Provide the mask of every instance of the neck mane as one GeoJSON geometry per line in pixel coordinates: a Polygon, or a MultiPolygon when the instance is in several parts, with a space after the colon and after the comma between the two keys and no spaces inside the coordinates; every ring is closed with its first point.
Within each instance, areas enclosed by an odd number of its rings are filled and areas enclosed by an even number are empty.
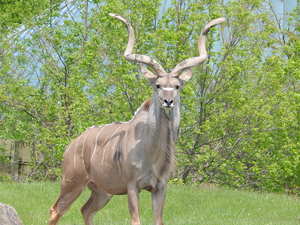
{"type": "Polygon", "coordinates": [[[165,108],[162,108],[157,96],[153,96],[152,99],[150,99],[146,100],[136,112],[134,117],[132,118],[134,119],[142,114],[146,113],[147,114],[146,118],[147,122],[157,135],[162,128],[162,126],[167,126],[170,133],[170,137],[174,143],[177,140],[179,128],[180,118],[180,101],[181,100],[177,99],[177,102],[174,107],[169,109],[165,108]]]}

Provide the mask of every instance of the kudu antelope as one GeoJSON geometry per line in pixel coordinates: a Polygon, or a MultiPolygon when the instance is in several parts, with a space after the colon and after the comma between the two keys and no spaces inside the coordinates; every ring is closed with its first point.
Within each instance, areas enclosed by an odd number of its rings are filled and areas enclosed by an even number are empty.
{"type": "Polygon", "coordinates": [[[81,210],[86,225],[93,225],[92,219],[95,213],[107,204],[113,195],[127,194],[132,225],[140,225],[138,194],[143,189],[152,192],[152,205],[155,225],[163,225],[162,219],[167,181],[174,166],[175,142],[177,138],[180,118],[180,102],[179,93],[184,83],[190,79],[192,75],[191,68],[200,64],[207,59],[208,55],[205,46],[206,36],[211,27],[223,22],[224,18],[215,19],[206,25],[201,34],[198,42],[199,56],[187,59],[178,64],[170,73],[166,72],[160,64],[149,56],[132,53],[135,41],[134,30],[128,21],[116,14],[109,15],[120,20],[127,26],[129,39],[124,55],[127,60],[141,64],[141,73],[148,78],[153,89],[153,98],[144,102],[130,121],[113,123],[102,126],[94,126],[88,129],[70,143],[64,154],[63,173],[60,196],[50,210],[50,225],[55,225],[72,203],[80,194],[86,186],[91,190],[91,196],[81,210]],[[146,66],[152,67],[152,71],[148,70],[146,66]]]}

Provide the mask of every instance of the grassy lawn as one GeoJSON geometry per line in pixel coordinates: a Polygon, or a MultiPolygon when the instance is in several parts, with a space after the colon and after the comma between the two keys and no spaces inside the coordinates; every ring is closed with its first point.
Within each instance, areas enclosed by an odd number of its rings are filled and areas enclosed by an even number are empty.
{"type": "MultiPolygon", "coordinates": [[[[192,186],[170,185],[168,191],[164,217],[166,225],[300,225],[300,200],[293,197],[280,194],[265,194],[252,192],[231,190],[222,188],[196,187],[192,186]]],[[[38,225],[47,224],[49,207],[56,200],[59,190],[59,185],[56,183],[36,183],[30,184],[0,183],[0,202],[6,203],[15,207],[25,225],[38,225]]],[[[96,225],[129,225],[129,216],[127,206],[127,200],[126,196],[115,196],[111,201],[101,212],[96,215],[94,220],[96,225]]],[[[72,225],[78,225],[83,224],[82,218],[79,209],[89,197],[89,191],[85,191],[61,220],[59,224],[72,225]]],[[[152,214],[150,198],[150,194],[146,192],[142,192],[141,197],[141,216],[143,225],[148,225],[152,224],[152,214]]]]}

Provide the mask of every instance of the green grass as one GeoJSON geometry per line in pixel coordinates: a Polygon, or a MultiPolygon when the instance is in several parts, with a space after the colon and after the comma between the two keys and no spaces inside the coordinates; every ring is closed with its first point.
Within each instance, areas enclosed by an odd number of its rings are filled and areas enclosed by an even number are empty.
{"type": "MultiPolygon", "coordinates": [[[[281,194],[255,193],[256,192],[239,191],[221,188],[197,187],[193,186],[173,185],[169,185],[164,216],[166,225],[300,225],[300,200],[294,197],[281,194]]],[[[19,184],[13,183],[0,183],[0,202],[6,203],[15,207],[25,225],[38,225],[47,224],[49,207],[56,200],[59,190],[59,185],[56,183],[37,183],[29,184],[23,183],[19,184]]],[[[130,225],[127,204],[127,200],[126,196],[114,196],[110,203],[96,215],[94,220],[96,225],[130,225]]],[[[83,224],[82,218],[79,209],[88,198],[89,191],[85,191],[61,220],[59,225],[78,225],[83,224]]],[[[146,192],[141,192],[141,216],[143,225],[148,225],[152,224],[151,196],[146,192]]]]}

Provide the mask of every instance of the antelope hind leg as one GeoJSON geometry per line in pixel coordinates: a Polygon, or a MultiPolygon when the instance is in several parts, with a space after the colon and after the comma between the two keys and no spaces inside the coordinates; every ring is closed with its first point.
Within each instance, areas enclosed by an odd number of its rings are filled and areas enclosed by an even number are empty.
{"type": "Polygon", "coordinates": [[[50,210],[50,214],[49,225],[55,225],[57,224],[59,219],[68,209],[72,203],[76,200],[83,190],[85,186],[85,184],[79,184],[81,185],[70,183],[66,184],[62,183],[61,187],[61,191],[59,196],[57,200],[50,210]]]}
{"type": "Polygon", "coordinates": [[[81,209],[82,214],[86,225],[93,225],[93,217],[97,211],[98,211],[102,208],[108,203],[112,196],[104,192],[100,191],[93,191],[93,189],[91,195],[89,199],[81,209]]]}

